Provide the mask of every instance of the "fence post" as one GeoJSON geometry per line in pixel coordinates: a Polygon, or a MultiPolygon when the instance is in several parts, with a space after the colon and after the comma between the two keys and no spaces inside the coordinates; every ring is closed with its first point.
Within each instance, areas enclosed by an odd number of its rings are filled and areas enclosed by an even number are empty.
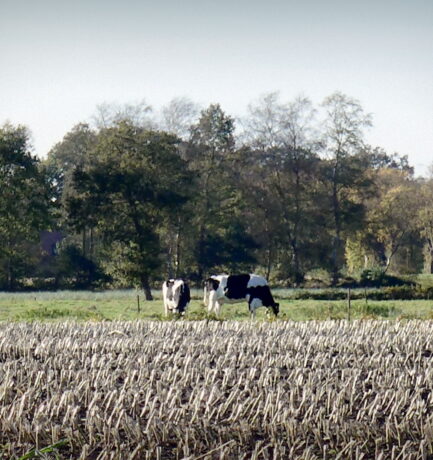
{"type": "Polygon", "coordinates": [[[348,289],[347,299],[348,303],[348,321],[352,320],[351,319],[351,290],[349,287],[348,289]]]}
{"type": "Polygon", "coordinates": [[[137,310],[139,314],[140,312],[140,303],[139,294],[137,294],[137,310]]]}

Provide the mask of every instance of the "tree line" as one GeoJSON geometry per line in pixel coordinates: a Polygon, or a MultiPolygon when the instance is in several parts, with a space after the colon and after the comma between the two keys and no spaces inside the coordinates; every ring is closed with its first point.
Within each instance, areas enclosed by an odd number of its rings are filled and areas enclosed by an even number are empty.
{"type": "Polygon", "coordinates": [[[159,118],[154,117],[146,103],[127,106],[102,105],[98,108],[93,123],[79,123],[40,160],[32,153],[28,128],[5,123],[0,129],[0,288],[11,290],[27,288],[92,288],[106,286],[140,286],[150,300],[152,284],[164,278],[181,276],[198,283],[207,275],[217,272],[255,271],[284,286],[299,286],[318,273],[327,274],[330,284],[337,285],[343,277],[357,277],[365,270],[377,269],[382,273],[431,273],[433,265],[433,182],[429,179],[415,177],[406,157],[365,144],[365,131],[373,122],[357,100],[337,91],[316,108],[306,96],[283,103],[277,93],[266,94],[249,106],[247,116],[238,122],[217,104],[201,109],[187,99],[175,99],[163,109],[159,118]]]}

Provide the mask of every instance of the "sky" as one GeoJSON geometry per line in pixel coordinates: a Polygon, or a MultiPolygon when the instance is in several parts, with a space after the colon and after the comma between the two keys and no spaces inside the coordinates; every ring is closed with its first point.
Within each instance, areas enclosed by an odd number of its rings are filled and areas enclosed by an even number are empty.
{"type": "Polygon", "coordinates": [[[333,92],[339,91],[359,101],[364,109],[373,116],[373,126],[366,134],[366,141],[373,146],[380,146],[388,152],[408,156],[418,175],[425,175],[433,160],[433,0],[158,0],[0,0],[0,125],[7,121],[28,126],[32,133],[35,153],[41,157],[77,123],[90,120],[98,105],[104,103],[129,104],[145,100],[157,110],[175,97],[187,97],[205,107],[211,103],[220,103],[224,111],[233,116],[243,116],[249,104],[268,92],[279,91],[283,101],[289,101],[300,95],[308,96],[316,106],[333,92]]]}

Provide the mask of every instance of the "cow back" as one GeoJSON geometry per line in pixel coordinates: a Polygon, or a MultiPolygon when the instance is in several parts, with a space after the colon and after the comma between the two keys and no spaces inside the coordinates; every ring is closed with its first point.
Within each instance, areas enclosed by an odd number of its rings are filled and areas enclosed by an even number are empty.
{"type": "Polygon", "coordinates": [[[232,275],[228,276],[227,280],[227,284],[224,290],[225,296],[229,299],[241,299],[246,297],[247,293],[247,289],[250,278],[250,274],[241,274],[237,275],[232,275]]]}

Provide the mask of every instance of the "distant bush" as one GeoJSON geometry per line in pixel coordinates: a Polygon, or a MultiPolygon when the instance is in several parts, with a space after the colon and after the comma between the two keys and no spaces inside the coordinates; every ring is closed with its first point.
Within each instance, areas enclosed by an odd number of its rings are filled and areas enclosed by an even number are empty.
{"type": "Polygon", "coordinates": [[[361,272],[359,284],[364,287],[370,287],[393,286],[402,286],[411,283],[398,277],[386,274],[381,267],[366,269],[361,272]]]}
{"type": "Polygon", "coordinates": [[[427,300],[433,297],[433,288],[423,288],[418,285],[406,285],[402,286],[388,287],[368,292],[368,299],[379,300],[427,300]]]}
{"type": "MultiPolygon", "coordinates": [[[[365,298],[366,296],[371,300],[383,301],[388,300],[411,300],[424,299],[426,300],[433,299],[433,288],[423,288],[418,285],[411,285],[408,284],[400,286],[392,286],[366,290],[360,289],[351,290],[351,297],[353,300],[365,298]]],[[[294,291],[290,298],[296,300],[305,300],[309,299],[316,300],[343,300],[347,299],[348,293],[348,289],[329,289],[325,290],[302,290],[294,291]]]]}
{"type": "Polygon", "coordinates": [[[312,299],[317,300],[342,300],[347,298],[347,292],[343,290],[331,289],[326,290],[301,290],[297,291],[293,294],[292,298],[298,300],[312,299]]]}
{"type": "Polygon", "coordinates": [[[398,286],[394,287],[386,287],[368,294],[368,298],[376,300],[410,300],[420,298],[422,298],[419,291],[410,286],[398,286]]]}

